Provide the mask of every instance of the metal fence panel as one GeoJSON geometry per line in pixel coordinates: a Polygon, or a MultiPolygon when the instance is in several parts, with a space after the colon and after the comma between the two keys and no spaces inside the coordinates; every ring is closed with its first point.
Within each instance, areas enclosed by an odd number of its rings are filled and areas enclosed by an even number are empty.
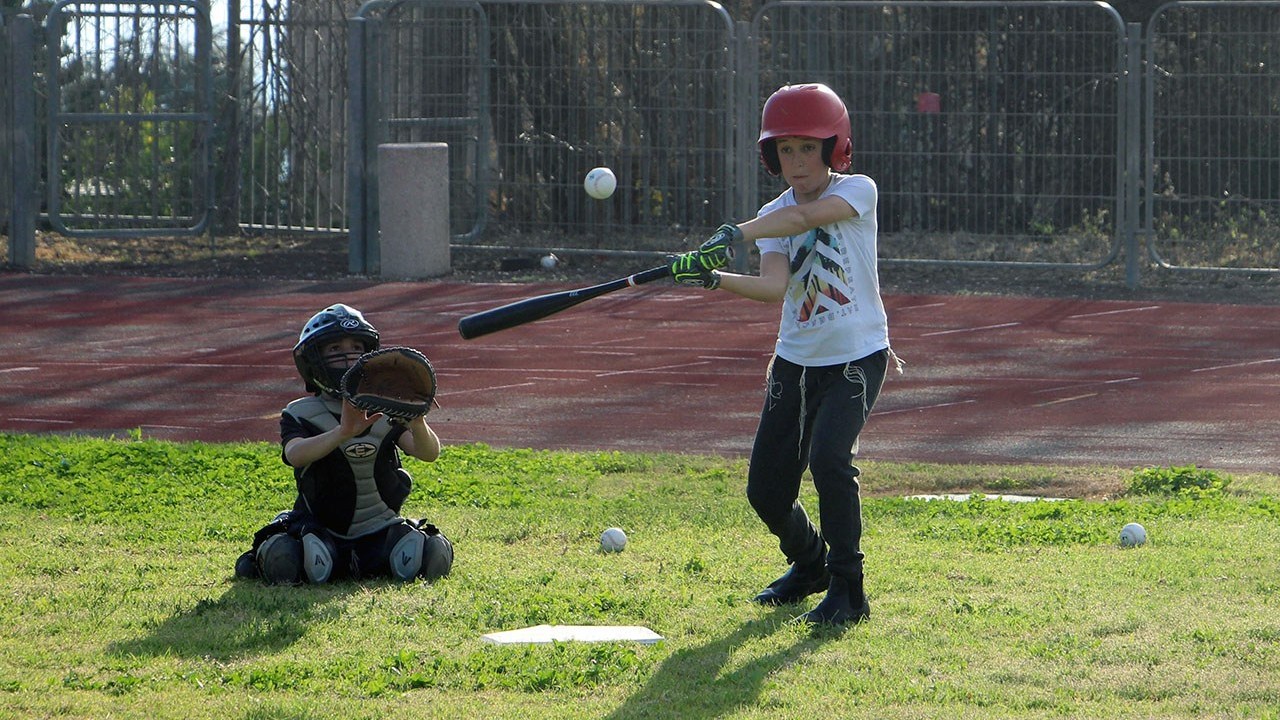
{"type": "Polygon", "coordinates": [[[47,211],[50,222],[63,234],[104,236],[201,233],[206,227],[212,207],[210,154],[211,112],[211,30],[207,4],[196,0],[98,2],[93,0],[62,0],[51,8],[45,23],[49,33],[47,75],[49,86],[48,112],[47,211]]]}
{"type": "MultiPolygon", "coordinates": [[[[762,7],[752,29],[759,52],[759,102],[783,83],[822,81],[833,87],[847,102],[853,126],[854,171],[870,175],[880,187],[881,256],[896,259],[1102,266],[1117,256],[1122,134],[1123,77],[1127,47],[1125,25],[1110,6],[1089,2],[844,2],[837,0],[785,0],[762,7]]],[[[762,174],[762,202],[780,191],[777,181],[762,174]]]]}
{"type": "Polygon", "coordinates": [[[242,228],[274,231],[338,233],[346,231],[346,186],[347,18],[360,7],[356,0],[243,0],[233,0],[228,6],[230,18],[228,64],[232,92],[238,107],[235,154],[222,163],[223,177],[239,174],[222,197],[239,205],[235,216],[242,228]]]}
{"type": "Polygon", "coordinates": [[[1280,271],[1280,2],[1224,2],[1174,2],[1157,9],[1148,28],[1148,187],[1145,223],[1152,258],[1164,269],[1208,270],[1280,271]]]}
{"type": "MultiPolygon", "coordinates": [[[[724,219],[747,217],[782,188],[758,164],[754,143],[762,100],[782,83],[819,80],[834,86],[851,107],[856,169],[878,180],[883,257],[889,261],[1099,267],[1117,258],[1138,206],[1151,260],[1164,269],[1280,270],[1280,39],[1280,0],[1184,0],[1157,8],[1145,30],[1145,95],[1133,95],[1133,36],[1108,4],[1071,0],[1000,2],[993,0],[784,0],[764,5],[750,22],[733,23],[720,5],[704,0],[372,0],[227,0],[226,51],[213,57],[207,0],[62,0],[47,11],[47,66],[32,73],[44,152],[29,175],[43,181],[47,218],[56,230],[95,236],[196,233],[206,226],[216,196],[226,230],[355,232],[353,215],[377,228],[376,144],[382,142],[446,141],[451,147],[452,226],[457,246],[655,253],[696,239],[724,219]],[[613,167],[621,182],[613,198],[594,202],[581,190],[581,177],[596,164],[613,167]],[[348,181],[348,138],[355,133],[367,172],[348,181]],[[369,134],[349,125],[367,110],[369,134]],[[352,36],[367,49],[349,58],[352,36]],[[219,148],[217,173],[210,163],[210,145],[219,148]]],[[[0,168],[0,206],[11,204],[13,169],[0,168]]],[[[12,138],[10,112],[0,113],[0,134],[12,138]]],[[[0,112],[16,89],[0,86],[0,112]]]]}
{"type": "Polygon", "coordinates": [[[580,0],[573,2],[531,0],[473,3],[424,0],[417,2],[371,2],[361,12],[374,38],[365,57],[376,60],[369,97],[379,142],[445,142],[450,144],[454,241],[464,245],[545,247],[627,251],[670,249],[689,228],[712,229],[731,211],[735,156],[733,23],[719,6],[705,0],[580,0]],[[601,165],[612,167],[618,178],[618,190],[607,201],[591,200],[581,186],[587,171],[601,165]]]}

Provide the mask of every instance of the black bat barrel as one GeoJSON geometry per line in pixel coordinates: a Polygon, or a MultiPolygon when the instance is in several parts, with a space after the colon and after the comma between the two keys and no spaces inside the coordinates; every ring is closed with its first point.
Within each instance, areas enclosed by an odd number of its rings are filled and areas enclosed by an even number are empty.
{"type": "Polygon", "coordinates": [[[630,276],[583,288],[546,294],[514,302],[495,308],[466,316],[459,321],[458,330],[463,339],[471,339],[534,321],[562,311],[593,298],[625,288],[649,282],[670,276],[669,267],[662,265],[630,276]]]}

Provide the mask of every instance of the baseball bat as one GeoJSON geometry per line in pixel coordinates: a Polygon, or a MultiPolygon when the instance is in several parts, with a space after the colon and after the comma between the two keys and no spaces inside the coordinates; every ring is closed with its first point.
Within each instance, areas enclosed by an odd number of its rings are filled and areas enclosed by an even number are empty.
{"type": "Polygon", "coordinates": [[[668,265],[661,265],[629,276],[582,288],[546,294],[518,301],[466,316],[459,321],[458,330],[463,339],[471,339],[538,320],[570,308],[588,300],[628,287],[632,287],[670,276],[668,265]]]}

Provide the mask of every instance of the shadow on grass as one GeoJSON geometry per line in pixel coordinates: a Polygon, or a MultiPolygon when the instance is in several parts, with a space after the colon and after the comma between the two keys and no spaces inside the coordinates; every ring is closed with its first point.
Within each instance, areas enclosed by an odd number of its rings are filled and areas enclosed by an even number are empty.
{"type": "Polygon", "coordinates": [[[795,642],[767,653],[756,656],[726,672],[735,655],[743,646],[774,634],[788,624],[797,613],[794,608],[779,608],[765,618],[747,623],[726,637],[676,652],[666,659],[642,689],[628,699],[608,716],[608,720],[679,717],[683,720],[708,720],[730,715],[740,709],[758,705],[762,686],[772,674],[785,667],[795,664],[826,642],[839,638],[844,632],[840,630],[816,629],[797,635],[795,642]]]}
{"type": "Polygon", "coordinates": [[[186,609],[177,609],[173,614],[154,625],[146,636],[115,643],[109,649],[115,653],[157,656],[168,654],[224,660],[277,652],[293,644],[311,627],[341,615],[343,604],[334,601],[362,586],[357,582],[342,582],[318,586],[269,586],[256,581],[236,580],[221,597],[205,599],[186,609]]]}

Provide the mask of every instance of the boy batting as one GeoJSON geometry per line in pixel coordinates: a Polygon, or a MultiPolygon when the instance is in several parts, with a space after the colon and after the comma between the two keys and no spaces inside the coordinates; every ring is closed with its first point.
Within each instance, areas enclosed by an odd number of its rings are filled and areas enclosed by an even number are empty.
{"type": "Polygon", "coordinates": [[[823,84],[784,85],[764,105],[758,148],[765,167],[789,187],[746,222],[722,225],[699,249],[674,257],[669,267],[677,283],[727,291],[745,298],[783,305],[775,349],[766,374],[766,394],[751,453],[746,492],[751,506],[777,540],[790,568],[753,598],[762,605],[792,604],[825,590],[825,598],[801,617],[809,623],[835,625],[860,622],[871,617],[864,585],[859,470],[853,463],[860,434],[875,403],[891,360],[900,372],[900,363],[890,348],[885,309],[880,296],[877,263],[877,186],[869,176],[848,173],[853,156],[848,110],[835,92],[823,84]],[[734,243],[753,240],[761,253],[758,276],[723,272],[732,256],[734,243]],[[820,532],[797,497],[805,468],[811,472],[818,495],[820,532]]]}

